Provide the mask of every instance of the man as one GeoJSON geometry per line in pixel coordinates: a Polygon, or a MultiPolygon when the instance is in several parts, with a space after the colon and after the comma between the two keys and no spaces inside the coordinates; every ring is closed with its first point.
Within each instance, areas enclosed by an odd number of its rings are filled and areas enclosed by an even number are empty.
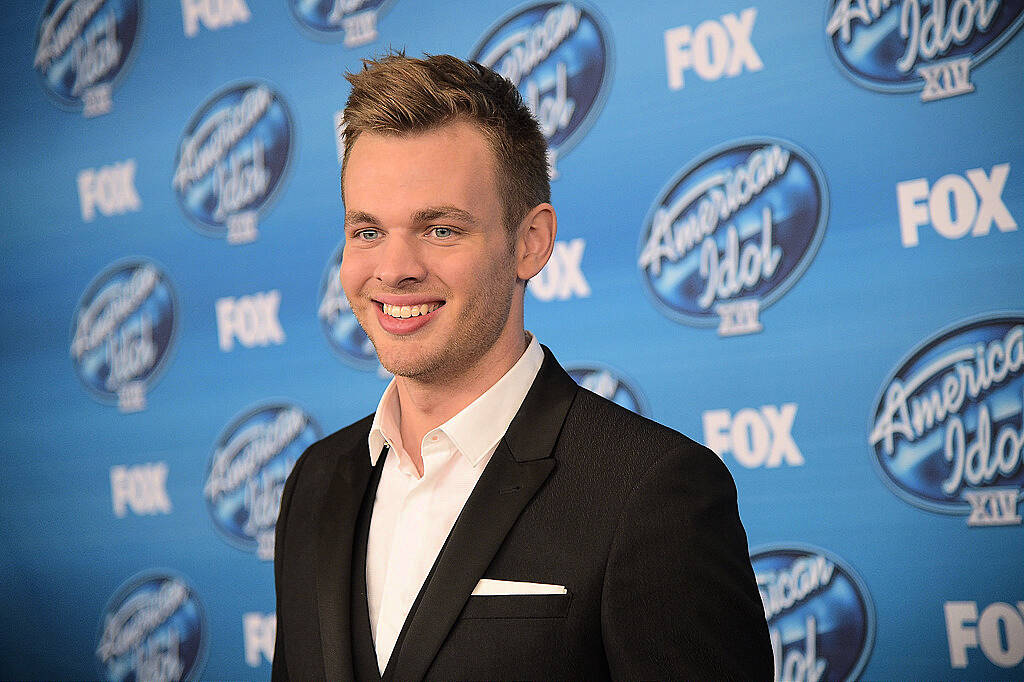
{"type": "Polygon", "coordinates": [[[277,634],[274,680],[423,679],[771,679],[773,672],[771,648],[729,473],[715,454],[679,434],[580,388],[524,328],[524,286],[545,265],[554,245],[557,219],[550,198],[545,140],[512,84],[480,66],[442,55],[419,60],[392,54],[349,76],[342,189],[346,212],[341,283],[383,366],[395,374],[375,413],[313,445],[296,464],[283,493],[276,540],[277,634]]]}

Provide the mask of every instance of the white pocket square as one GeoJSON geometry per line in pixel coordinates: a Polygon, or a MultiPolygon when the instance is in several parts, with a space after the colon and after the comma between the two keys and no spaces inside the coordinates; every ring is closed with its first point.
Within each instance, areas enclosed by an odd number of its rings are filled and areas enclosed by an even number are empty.
{"type": "Polygon", "coordinates": [[[550,584],[488,579],[481,579],[473,590],[472,595],[481,596],[550,594],[563,595],[568,594],[565,586],[550,584]]]}

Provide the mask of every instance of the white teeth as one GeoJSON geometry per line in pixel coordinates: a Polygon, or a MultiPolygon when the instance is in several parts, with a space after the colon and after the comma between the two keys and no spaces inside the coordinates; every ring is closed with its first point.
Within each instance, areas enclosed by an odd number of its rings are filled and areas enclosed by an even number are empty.
{"type": "Polygon", "coordinates": [[[426,315],[441,306],[437,303],[410,306],[406,305],[405,306],[393,305],[384,303],[382,306],[383,312],[387,315],[399,319],[404,319],[417,316],[426,315]]]}

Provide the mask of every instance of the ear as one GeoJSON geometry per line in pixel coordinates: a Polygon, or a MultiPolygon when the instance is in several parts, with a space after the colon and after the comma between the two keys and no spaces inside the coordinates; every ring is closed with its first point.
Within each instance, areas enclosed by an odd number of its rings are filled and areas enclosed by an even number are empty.
{"type": "Polygon", "coordinates": [[[516,262],[518,279],[526,281],[538,274],[544,267],[551,255],[557,231],[557,219],[553,206],[546,202],[533,208],[519,225],[516,247],[516,262]]]}

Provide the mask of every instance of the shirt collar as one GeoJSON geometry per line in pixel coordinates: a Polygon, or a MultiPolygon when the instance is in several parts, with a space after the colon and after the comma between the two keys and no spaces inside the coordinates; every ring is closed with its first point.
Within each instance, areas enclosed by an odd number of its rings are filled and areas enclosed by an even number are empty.
{"type": "Polygon", "coordinates": [[[400,417],[400,408],[397,389],[394,377],[386,388],[379,402],[371,427],[368,439],[371,465],[375,465],[385,446],[393,447],[396,441],[400,443],[400,433],[399,429],[400,417]]]}
{"type": "MultiPolygon", "coordinates": [[[[505,433],[533,383],[543,361],[544,355],[539,343],[531,334],[531,340],[523,355],[497,382],[469,405],[435,430],[443,432],[474,467],[495,447],[505,433]]],[[[400,427],[401,411],[394,378],[383,393],[373,420],[368,439],[371,464],[375,465],[385,444],[392,445],[400,442],[400,427]]]]}

